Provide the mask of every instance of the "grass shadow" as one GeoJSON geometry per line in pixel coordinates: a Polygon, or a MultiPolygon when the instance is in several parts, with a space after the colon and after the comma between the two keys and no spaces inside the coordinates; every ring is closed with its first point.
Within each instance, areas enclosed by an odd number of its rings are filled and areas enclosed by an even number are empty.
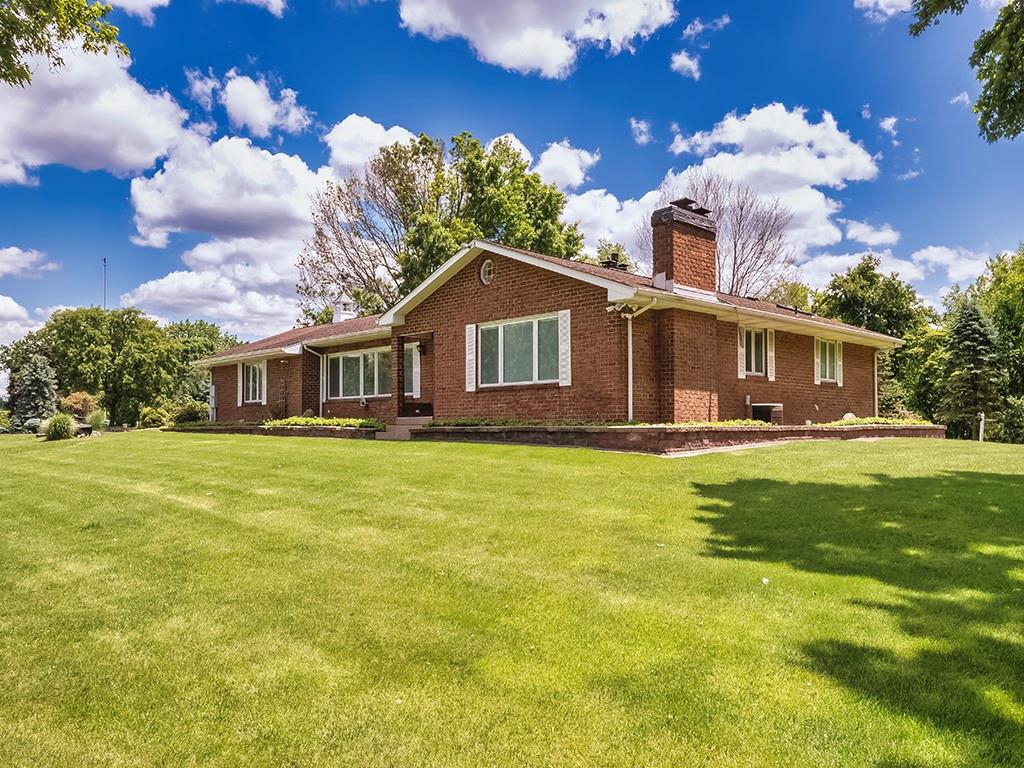
{"type": "Polygon", "coordinates": [[[900,590],[898,600],[852,602],[890,615],[904,636],[920,641],[912,654],[829,638],[803,645],[806,666],[895,712],[904,713],[966,738],[984,764],[1018,766],[1024,764],[1024,494],[1021,476],[971,472],[946,472],[924,477],[900,478],[874,474],[866,486],[747,479],[694,486],[704,500],[702,521],[711,528],[706,553],[714,557],[778,563],[812,573],[870,578],[900,590]]]}

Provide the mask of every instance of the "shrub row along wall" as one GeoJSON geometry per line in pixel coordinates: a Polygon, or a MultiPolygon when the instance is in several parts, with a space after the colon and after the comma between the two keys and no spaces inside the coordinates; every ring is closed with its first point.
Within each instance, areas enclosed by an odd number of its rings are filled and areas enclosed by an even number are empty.
{"type": "Polygon", "coordinates": [[[848,439],[890,437],[908,437],[945,438],[945,428],[936,424],[911,425],[801,426],[726,426],[602,427],[529,426],[487,427],[434,427],[412,431],[413,440],[516,443],[536,445],[569,446],[654,453],[673,453],[715,447],[801,439],[848,439]]]}
{"type": "Polygon", "coordinates": [[[252,424],[209,424],[203,425],[166,427],[164,431],[197,433],[235,434],[286,436],[326,437],[348,439],[376,439],[376,429],[365,427],[305,426],[298,427],[278,426],[264,426],[252,424]]]}

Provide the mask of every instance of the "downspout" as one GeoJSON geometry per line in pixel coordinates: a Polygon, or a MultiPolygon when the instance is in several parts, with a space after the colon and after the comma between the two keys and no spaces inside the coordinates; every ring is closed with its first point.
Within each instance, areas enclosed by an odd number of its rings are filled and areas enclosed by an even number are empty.
{"type": "Polygon", "coordinates": [[[633,329],[632,322],[634,318],[642,314],[653,307],[657,303],[657,298],[653,298],[650,302],[641,308],[631,313],[624,314],[627,324],[627,420],[633,422],[634,402],[633,349],[633,329]]]}
{"type": "Polygon", "coordinates": [[[325,355],[319,353],[304,344],[303,349],[316,356],[319,360],[318,405],[318,413],[321,418],[323,417],[324,387],[324,365],[325,355]]]}
{"type": "Polygon", "coordinates": [[[879,415],[878,384],[878,357],[879,353],[877,349],[873,357],[874,361],[874,371],[873,375],[874,391],[874,416],[876,419],[879,415]]]}

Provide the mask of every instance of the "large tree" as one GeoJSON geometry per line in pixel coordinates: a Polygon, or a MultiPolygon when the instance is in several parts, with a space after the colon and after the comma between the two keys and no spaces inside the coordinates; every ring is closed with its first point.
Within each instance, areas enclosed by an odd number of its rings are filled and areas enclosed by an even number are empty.
{"type": "Polygon", "coordinates": [[[990,261],[985,272],[978,280],[975,286],[982,308],[996,326],[1002,359],[1006,367],[1008,376],[1008,395],[1020,397],[1024,395],[1024,245],[1016,253],[1007,252],[990,261]]]}
{"type": "Polygon", "coordinates": [[[239,341],[234,335],[223,332],[216,324],[202,320],[184,320],[170,323],[164,328],[168,336],[174,343],[175,366],[172,372],[171,396],[175,398],[187,398],[206,401],[208,397],[208,387],[209,375],[206,371],[195,368],[192,363],[221,350],[238,345],[239,341]]]}
{"type": "Polygon", "coordinates": [[[983,413],[990,417],[999,409],[1003,398],[1003,373],[1000,368],[995,329],[984,315],[976,301],[967,296],[953,309],[949,331],[949,342],[939,414],[952,434],[958,437],[977,436],[978,414],[983,413]]]}
{"type": "MultiPolygon", "coordinates": [[[[983,88],[974,106],[978,119],[981,135],[991,142],[1004,138],[1014,138],[1024,131],[1024,0],[1008,0],[1000,10],[993,26],[977,37],[969,62],[983,88]]],[[[911,35],[918,36],[939,21],[944,14],[961,14],[968,5],[968,0],[914,0],[913,10],[914,20],[910,26],[911,35]]]]}
{"type": "Polygon", "coordinates": [[[458,250],[460,245],[474,238],[495,239],[512,246],[536,250],[560,257],[574,257],[583,247],[578,227],[561,222],[566,197],[553,185],[545,184],[510,143],[503,139],[486,148],[466,132],[453,138],[450,145],[423,135],[414,140],[381,148],[366,166],[339,182],[327,182],[314,199],[313,234],[300,255],[298,288],[305,315],[314,316],[344,293],[350,294],[364,312],[374,312],[397,301],[458,250]]]}
{"type": "Polygon", "coordinates": [[[79,45],[87,52],[107,53],[111,51],[126,57],[130,52],[118,38],[118,28],[105,20],[112,9],[110,5],[86,0],[0,0],[0,82],[24,86],[31,82],[32,72],[29,60],[32,56],[44,56],[52,69],[64,66],[63,53],[70,46],[79,45]]]}
{"type": "MultiPolygon", "coordinates": [[[[674,186],[663,186],[655,203],[656,209],[668,205],[671,200],[684,196],[695,200],[710,211],[709,215],[717,224],[717,289],[734,295],[764,297],[793,277],[793,249],[787,234],[793,216],[780,199],[761,195],[751,188],[705,169],[688,172],[682,192],[674,186]]],[[[653,244],[650,222],[646,220],[639,225],[637,233],[637,250],[647,255],[651,255],[653,244]]]]}
{"type": "Polygon", "coordinates": [[[926,305],[913,287],[895,274],[885,275],[880,271],[880,259],[871,253],[863,257],[860,262],[843,273],[834,275],[824,289],[814,295],[813,309],[816,313],[873,331],[903,338],[912,330],[920,328],[938,319],[937,314],[926,305]]]}
{"type": "Polygon", "coordinates": [[[9,396],[11,415],[11,426],[14,431],[20,431],[29,419],[47,419],[57,411],[56,378],[47,358],[40,354],[34,354],[16,371],[12,373],[9,384],[9,396]]]}

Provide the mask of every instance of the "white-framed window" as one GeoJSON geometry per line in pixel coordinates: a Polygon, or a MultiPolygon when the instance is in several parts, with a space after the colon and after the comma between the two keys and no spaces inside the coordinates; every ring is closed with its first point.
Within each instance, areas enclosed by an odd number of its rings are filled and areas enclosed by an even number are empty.
{"type": "Polygon", "coordinates": [[[514,384],[529,384],[558,383],[560,379],[560,349],[559,314],[548,315],[483,324],[478,327],[478,379],[481,387],[514,384]]]}
{"type": "Polygon", "coordinates": [[[404,345],[404,387],[406,396],[419,397],[419,347],[417,343],[404,345]]]}
{"type": "Polygon", "coordinates": [[[390,396],[391,387],[391,351],[389,347],[379,348],[334,354],[328,357],[327,368],[327,395],[329,399],[353,399],[390,396]]]}
{"type": "Polygon", "coordinates": [[[766,347],[766,335],[764,330],[758,329],[744,329],[745,375],[750,376],[760,376],[765,375],[766,347]]]}
{"type": "Polygon", "coordinates": [[[243,403],[249,404],[263,402],[265,381],[264,380],[264,365],[261,361],[257,363],[244,363],[241,365],[242,385],[241,389],[242,395],[241,399],[243,403]]]}
{"type": "Polygon", "coordinates": [[[838,343],[834,341],[819,339],[817,340],[818,350],[818,376],[820,381],[834,382],[838,381],[838,343]]]}
{"type": "Polygon", "coordinates": [[[495,265],[493,259],[487,259],[481,264],[480,273],[480,280],[484,285],[488,285],[493,281],[495,273],[495,265]]]}

